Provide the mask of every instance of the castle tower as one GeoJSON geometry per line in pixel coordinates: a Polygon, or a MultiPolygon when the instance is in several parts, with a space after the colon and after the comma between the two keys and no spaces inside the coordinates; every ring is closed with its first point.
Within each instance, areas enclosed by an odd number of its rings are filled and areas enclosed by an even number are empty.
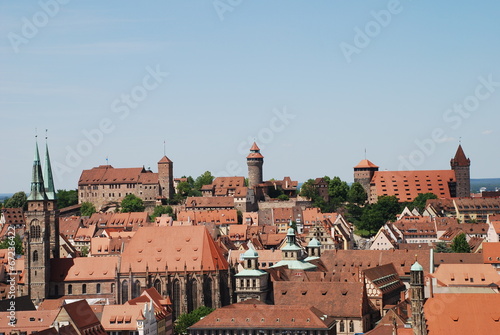
{"type": "Polygon", "coordinates": [[[368,199],[370,199],[370,184],[375,172],[379,170],[379,167],[368,160],[364,158],[359,164],[354,167],[354,182],[360,183],[363,187],[368,196],[368,199]]]}
{"type": "MultiPolygon", "coordinates": [[[[28,209],[25,213],[26,217],[26,222],[25,245],[27,263],[26,265],[28,285],[28,294],[33,302],[37,304],[49,296],[50,258],[59,258],[58,212],[55,199],[49,199],[46,194],[39,153],[38,144],[36,144],[32,175],[31,188],[31,192],[27,199],[28,203],[28,209]]],[[[51,174],[46,177],[52,179],[51,174]]]]}
{"type": "Polygon", "coordinates": [[[242,256],[244,264],[244,269],[235,275],[236,281],[236,288],[237,302],[245,301],[252,298],[260,301],[265,302],[268,289],[268,272],[259,269],[258,262],[258,253],[250,247],[242,256]]]}
{"type": "Polygon", "coordinates": [[[250,154],[247,156],[248,174],[248,187],[252,189],[259,184],[263,182],[263,164],[264,158],[262,154],[260,153],[260,149],[255,142],[254,142],[250,150],[250,154]]]}
{"type": "Polygon", "coordinates": [[[455,171],[456,185],[456,197],[470,197],[470,160],[466,156],[460,144],[453,159],[450,160],[451,169],[455,171]]]}
{"type": "Polygon", "coordinates": [[[158,163],[158,176],[160,187],[160,194],[166,198],[170,199],[174,196],[173,175],[173,163],[168,157],[164,155],[158,163]]]}
{"type": "Polygon", "coordinates": [[[423,335],[427,334],[426,327],[425,318],[423,314],[424,310],[424,270],[422,266],[416,261],[410,268],[410,296],[412,316],[412,323],[413,331],[414,335],[423,335]]]}

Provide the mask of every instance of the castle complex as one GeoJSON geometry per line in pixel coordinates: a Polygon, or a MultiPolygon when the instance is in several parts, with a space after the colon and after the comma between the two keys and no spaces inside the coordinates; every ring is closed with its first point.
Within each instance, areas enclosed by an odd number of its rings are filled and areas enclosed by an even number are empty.
{"type": "Polygon", "coordinates": [[[461,145],[460,144],[454,157],[450,162],[451,170],[426,170],[404,171],[379,171],[379,167],[366,159],[362,160],[359,164],[354,167],[354,182],[360,183],[366,191],[369,203],[376,203],[379,196],[396,196],[400,202],[412,202],[419,193],[434,193],[440,198],[470,197],[470,160],[465,155],[461,145]]]}

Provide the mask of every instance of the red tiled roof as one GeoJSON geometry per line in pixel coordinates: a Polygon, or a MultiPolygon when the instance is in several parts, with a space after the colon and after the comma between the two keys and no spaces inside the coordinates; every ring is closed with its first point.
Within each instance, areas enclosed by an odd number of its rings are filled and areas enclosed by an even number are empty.
{"type": "Polygon", "coordinates": [[[95,281],[108,280],[114,280],[115,276],[115,271],[119,258],[110,256],[108,257],[101,257],[97,258],[93,257],[85,257],[69,258],[51,259],[51,269],[50,274],[52,282],[76,281],[89,280],[95,281]]]}
{"type": "Polygon", "coordinates": [[[486,243],[483,243],[482,250],[482,254],[484,263],[487,264],[500,264],[500,242],[490,242],[486,243]]]}
{"type": "Polygon", "coordinates": [[[163,156],[158,163],[172,163],[172,162],[167,156],[163,156]]]}
{"type": "Polygon", "coordinates": [[[167,265],[169,271],[184,271],[185,267],[189,271],[214,271],[217,267],[221,270],[227,269],[228,264],[220,249],[215,243],[204,226],[170,226],[166,227],[140,227],[130,241],[128,246],[122,254],[120,273],[128,273],[130,266],[133,272],[145,272],[147,266],[151,269],[159,268],[163,271],[167,265]]]}
{"type": "Polygon", "coordinates": [[[424,306],[424,311],[429,335],[446,335],[450,334],[459,335],[482,334],[500,334],[500,294],[461,293],[459,294],[451,293],[437,294],[427,300],[424,306]]]}
{"type": "Polygon", "coordinates": [[[353,168],[377,168],[379,167],[370,161],[366,159],[365,159],[361,161],[353,168]]]}
{"type": "Polygon", "coordinates": [[[95,167],[89,170],[83,170],[80,178],[78,184],[81,185],[107,184],[124,183],[137,183],[142,173],[143,174],[152,173],[147,171],[143,168],[114,168],[110,165],[102,165],[98,167],[95,167]]]}
{"type": "Polygon", "coordinates": [[[434,273],[429,275],[437,279],[438,283],[442,286],[462,286],[489,287],[500,284],[500,276],[491,264],[441,264],[434,273]]]}
{"type": "Polygon", "coordinates": [[[261,149],[257,146],[256,142],[253,142],[253,144],[251,148],[250,147],[250,151],[258,151],[261,149]]]}
{"type": "Polygon", "coordinates": [[[188,197],[186,200],[186,207],[189,208],[230,208],[234,207],[234,197],[188,197]]]}
{"type": "Polygon", "coordinates": [[[377,196],[387,195],[388,196],[395,196],[401,201],[413,201],[420,193],[434,193],[440,198],[450,198],[450,190],[447,182],[455,182],[455,172],[452,170],[422,170],[420,171],[379,171],[375,172],[372,180],[371,185],[375,186],[377,196]]]}
{"type": "Polygon", "coordinates": [[[451,161],[452,166],[453,165],[464,166],[469,166],[470,164],[470,159],[468,159],[465,155],[465,154],[461,145],[458,146],[455,156],[451,161]]]}

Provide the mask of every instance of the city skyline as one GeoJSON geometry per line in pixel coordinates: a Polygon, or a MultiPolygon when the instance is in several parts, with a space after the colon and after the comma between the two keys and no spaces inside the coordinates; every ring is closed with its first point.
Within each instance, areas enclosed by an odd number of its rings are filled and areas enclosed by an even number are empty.
{"type": "Polygon", "coordinates": [[[0,107],[3,111],[2,138],[5,148],[0,193],[12,193],[29,188],[36,127],[42,155],[46,128],[56,189],[75,189],[82,170],[108,163],[115,167],[150,167],[156,172],[156,164],[164,152],[174,163],[174,176],[191,175],[195,177],[207,170],[218,176],[247,176],[246,157],[253,141],[257,142],[264,157],[264,179],[289,177],[300,182],[327,175],[353,182],[353,166],[366,157],[383,170],[447,169],[460,141],[471,162],[471,178],[495,178],[500,157],[487,150],[500,140],[494,125],[499,123],[500,74],[494,65],[500,54],[500,47],[493,42],[500,25],[495,16],[500,6],[496,3],[466,4],[396,1],[379,1],[368,3],[319,2],[315,4],[279,2],[241,2],[207,1],[136,4],[113,1],[105,3],[93,1],[82,3],[55,0],[43,2],[5,3],[0,4],[1,34],[0,107]]]}

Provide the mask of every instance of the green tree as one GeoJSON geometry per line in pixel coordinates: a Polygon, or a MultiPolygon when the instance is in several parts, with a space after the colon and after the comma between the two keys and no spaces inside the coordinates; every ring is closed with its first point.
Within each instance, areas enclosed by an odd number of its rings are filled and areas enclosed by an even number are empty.
{"type": "MultiPolygon", "coordinates": [[[[347,196],[349,191],[349,187],[347,183],[336,176],[329,181],[328,193],[330,197],[330,203],[335,209],[342,205],[343,203],[347,201],[347,196]]],[[[328,177],[323,177],[326,178],[328,177]]]]}
{"type": "Polygon", "coordinates": [[[417,195],[417,197],[413,200],[412,204],[414,208],[416,208],[421,214],[425,209],[426,203],[428,199],[436,199],[438,198],[436,194],[432,193],[421,193],[417,195]]]}
{"type": "Polygon", "coordinates": [[[5,200],[4,205],[5,208],[22,208],[27,211],[27,196],[25,192],[21,191],[15,193],[12,197],[5,200]]]}
{"type": "Polygon", "coordinates": [[[133,194],[129,194],[125,196],[120,205],[122,214],[123,213],[132,212],[142,212],[146,209],[144,205],[143,200],[133,194]]]}
{"type": "Polygon", "coordinates": [[[396,219],[396,215],[402,211],[401,205],[400,205],[396,196],[379,196],[377,203],[373,204],[373,208],[381,213],[385,221],[393,221],[396,219]]]}
{"type": "Polygon", "coordinates": [[[151,218],[151,221],[154,221],[156,217],[159,217],[164,214],[170,214],[168,215],[174,218],[174,220],[175,220],[173,208],[170,206],[156,206],[150,218],[151,218]]]}
{"type": "Polygon", "coordinates": [[[81,204],[80,213],[83,216],[89,216],[89,217],[94,213],[96,212],[96,209],[94,205],[90,202],[84,202],[81,204]]]}
{"type": "Polygon", "coordinates": [[[457,253],[470,253],[471,251],[470,247],[466,239],[466,237],[465,233],[461,233],[454,238],[452,242],[451,247],[452,252],[457,253]]]}
{"type": "Polygon", "coordinates": [[[361,216],[360,220],[357,226],[356,226],[358,230],[362,230],[366,231],[366,235],[370,236],[376,234],[381,227],[386,223],[386,221],[383,214],[380,210],[373,206],[365,208],[361,216]]]}
{"type": "Polygon", "coordinates": [[[367,199],[367,195],[363,187],[360,183],[356,182],[354,183],[353,183],[349,189],[347,196],[347,201],[352,204],[363,205],[366,203],[367,199]]]}
{"type": "Polygon", "coordinates": [[[282,201],[287,201],[289,200],[289,196],[285,194],[281,194],[276,198],[282,201]]]}
{"type": "Polygon", "coordinates": [[[191,326],[197,322],[203,317],[207,316],[209,314],[215,310],[206,306],[202,306],[189,313],[181,314],[175,322],[174,328],[175,334],[182,335],[187,333],[187,329],[191,326]]]}
{"type": "Polygon", "coordinates": [[[194,189],[199,190],[201,190],[202,186],[212,184],[214,177],[209,170],[203,173],[203,174],[196,178],[195,182],[194,183],[194,189]]]}
{"type": "Polygon", "coordinates": [[[311,199],[313,202],[319,195],[318,191],[314,186],[314,179],[310,179],[305,182],[302,185],[300,189],[300,195],[307,198],[311,199]]]}
{"type": "Polygon", "coordinates": [[[435,247],[434,251],[437,253],[448,253],[452,252],[449,246],[444,242],[437,242],[435,246],[435,247]]]}
{"type": "Polygon", "coordinates": [[[15,252],[18,256],[23,254],[23,244],[21,238],[17,233],[15,236],[9,236],[4,238],[0,243],[0,249],[6,249],[10,247],[12,247],[12,240],[14,243],[15,252]]]}
{"type": "Polygon", "coordinates": [[[63,208],[71,206],[78,204],[78,194],[77,190],[57,190],[57,204],[58,208],[63,208]]]}
{"type": "Polygon", "coordinates": [[[87,257],[89,252],[89,248],[87,246],[83,246],[81,249],[80,253],[80,257],[87,257]]]}

